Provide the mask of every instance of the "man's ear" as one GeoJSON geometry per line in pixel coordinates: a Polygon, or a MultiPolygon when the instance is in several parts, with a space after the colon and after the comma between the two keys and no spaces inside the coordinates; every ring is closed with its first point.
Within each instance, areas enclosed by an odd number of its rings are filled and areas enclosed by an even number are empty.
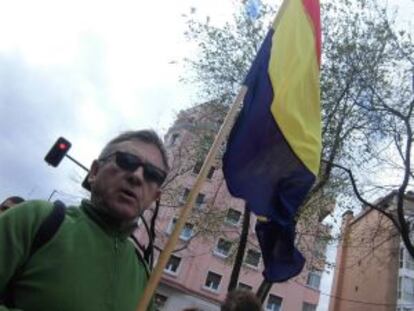
{"type": "Polygon", "coordinates": [[[91,168],[88,175],[87,179],[90,186],[93,186],[94,182],[95,184],[97,174],[99,170],[99,162],[96,160],[94,160],[91,166],[91,168]]]}

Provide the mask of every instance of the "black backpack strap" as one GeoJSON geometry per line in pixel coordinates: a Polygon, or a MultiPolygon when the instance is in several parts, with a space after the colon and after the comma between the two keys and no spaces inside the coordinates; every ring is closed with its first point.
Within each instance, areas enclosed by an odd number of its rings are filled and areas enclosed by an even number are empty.
{"type": "Polygon", "coordinates": [[[43,246],[49,241],[50,241],[57,232],[61,225],[65,217],[65,206],[63,202],[58,200],[53,203],[54,207],[52,211],[42,223],[37,232],[33,241],[30,251],[29,258],[39,249],[43,246]]]}
{"type": "Polygon", "coordinates": [[[0,302],[3,301],[6,306],[11,307],[15,307],[14,300],[14,296],[13,292],[14,288],[14,284],[24,269],[26,264],[37,250],[38,250],[53,238],[53,237],[57,232],[63,221],[65,217],[65,206],[63,202],[58,200],[53,203],[54,208],[50,214],[45,218],[37,231],[30,250],[29,255],[26,261],[14,274],[12,278],[9,282],[6,289],[5,297],[2,300],[0,297],[0,302]]]}
{"type": "Polygon", "coordinates": [[[144,258],[141,253],[142,250],[143,252],[143,246],[141,245],[133,234],[132,233],[129,237],[129,241],[133,244],[135,251],[137,257],[139,261],[143,264],[147,278],[148,279],[149,279],[150,273],[150,268],[147,261],[144,258]]]}

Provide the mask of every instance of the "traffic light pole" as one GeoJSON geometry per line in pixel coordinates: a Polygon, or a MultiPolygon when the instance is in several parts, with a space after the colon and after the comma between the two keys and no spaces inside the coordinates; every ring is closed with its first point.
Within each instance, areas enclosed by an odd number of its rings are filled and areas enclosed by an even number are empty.
{"type": "Polygon", "coordinates": [[[87,168],[75,159],[70,156],[71,155],[66,154],[64,155],[68,158],[83,169],[87,172],[89,172],[89,169],[87,168]]]}

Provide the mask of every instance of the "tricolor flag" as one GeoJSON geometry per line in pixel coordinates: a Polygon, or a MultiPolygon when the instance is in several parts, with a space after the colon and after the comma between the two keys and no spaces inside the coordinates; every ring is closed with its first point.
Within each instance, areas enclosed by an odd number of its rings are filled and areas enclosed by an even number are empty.
{"type": "Polygon", "coordinates": [[[304,258],[294,246],[295,228],[295,215],[312,185],[319,170],[321,147],[321,129],[319,73],[321,49],[320,10],[319,0],[284,0],[272,28],[267,35],[252,65],[244,83],[248,88],[240,114],[231,132],[223,162],[223,170],[231,195],[244,199],[249,207],[258,217],[256,231],[262,252],[265,266],[264,277],[269,282],[282,282],[300,273],[304,264],[304,258]]]}

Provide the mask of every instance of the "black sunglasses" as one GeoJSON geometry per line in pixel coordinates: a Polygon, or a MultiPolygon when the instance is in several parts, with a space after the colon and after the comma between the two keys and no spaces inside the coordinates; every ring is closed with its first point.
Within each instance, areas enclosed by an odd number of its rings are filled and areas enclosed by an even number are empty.
{"type": "Polygon", "coordinates": [[[119,168],[129,172],[135,172],[139,167],[143,167],[144,177],[147,181],[155,183],[159,186],[161,186],[165,180],[167,175],[164,171],[152,164],[143,162],[140,158],[132,154],[125,152],[117,151],[113,153],[102,159],[100,159],[104,161],[110,157],[115,156],[115,162],[119,168]]]}

